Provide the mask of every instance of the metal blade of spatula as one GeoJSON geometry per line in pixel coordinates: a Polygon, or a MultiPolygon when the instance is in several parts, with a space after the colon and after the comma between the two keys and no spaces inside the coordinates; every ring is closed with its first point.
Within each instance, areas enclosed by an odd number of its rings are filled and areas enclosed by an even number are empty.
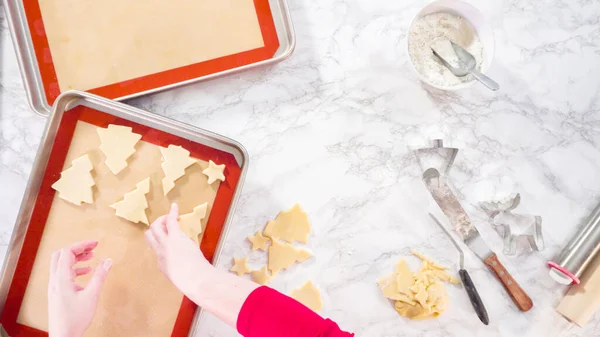
{"type": "Polygon", "coordinates": [[[422,148],[415,151],[415,156],[422,172],[429,168],[435,168],[440,172],[447,174],[453,164],[459,149],[444,147],[442,139],[434,139],[433,142],[432,147],[422,148]]]}
{"type": "Polygon", "coordinates": [[[423,173],[423,181],[434,199],[444,213],[451,221],[455,229],[464,242],[494,273],[520,310],[525,311],[530,310],[533,306],[532,300],[524,291],[501,263],[496,255],[488,246],[483,239],[447,183],[445,176],[441,176],[439,171],[431,167],[423,173]]]}

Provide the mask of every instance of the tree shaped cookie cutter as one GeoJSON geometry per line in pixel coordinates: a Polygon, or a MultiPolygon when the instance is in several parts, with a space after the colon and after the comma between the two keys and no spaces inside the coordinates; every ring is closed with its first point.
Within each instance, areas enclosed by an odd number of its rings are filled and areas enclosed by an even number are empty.
{"type": "Polygon", "coordinates": [[[523,252],[540,251],[544,250],[545,246],[542,233],[542,217],[526,214],[519,214],[511,212],[519,206],[521,199],[520,194],[516,194],[505,200],[494,202],[484,202],[479,205],[489,217],[489,222],[503,239],[503,253],[509,256],[513,256],[523,252]]]}

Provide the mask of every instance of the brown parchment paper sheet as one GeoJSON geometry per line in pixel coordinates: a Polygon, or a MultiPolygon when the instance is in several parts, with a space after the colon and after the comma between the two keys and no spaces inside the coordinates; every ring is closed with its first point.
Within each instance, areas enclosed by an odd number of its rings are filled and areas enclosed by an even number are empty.
{"type": "MultiPolygon", "coordinates": [[[[102,258],[113,258],[113,264],[105,283],[95,318],[85,337],[138,336],[170,336],[182,301],[183,296],[157,268],[157,258],[145,241],[144,232],[148,227],[143,224],[135,224],[116,216],[110,205],[122,199],[124,194],[134,189],[136,184],[147,177],[151,176],[151,190],[147,197],[149,207],[146,211],[150,222],[168,212],[171,202],[178,202],[182,214],[191,212],[195,206],[205,202],[209,203],[207,216],[203,222],[203,229],[209,217],[219,184],[208,185],[206,176],[200,172],[209,165],[203,161],[186,168],[186,175],[178,180],[175,187],[167,197],[163,196],[161,180],[164,176],[161,166],[161,154],[158,146],[141,141],[136,146],[136,152],[128,161],[129,167],[115,177],[104,164],[105,157],[99,149],[100,141],[94,125],[79,121],[63,168],[70,167],[72,160],[87,153],[94,164],[93,174],[96,184],[94,191],[95,204],[76,206],[61,199],[55,195],[18,318],[19,323],[46,331],[48,327],[47,306],[47,288],[50,256],[53,251],[77,241],[93,239],[100,241],[94,259],[83,264],[95,267],[102,258]]],[[[89,277],[81,277],[81,284],[87,284],[89,277]]]]}
{"type": "Polygon", "coordinates": [[[586,269],[581,278],[581,283],[578,285],[572,285],[567,293],[556,308],[557,311],[570,321],[581,327],[583,327],[600,307],[600,255],[597,255],[586,269]]]}
{"type": "Polygon", "coordinates": [[[143,1],[129,0],[39,0],[42,17],[61,91],[72,89],[87,90],[233,54],[263,47],[264,43],[253,0],[147,0],[143,1]]]}

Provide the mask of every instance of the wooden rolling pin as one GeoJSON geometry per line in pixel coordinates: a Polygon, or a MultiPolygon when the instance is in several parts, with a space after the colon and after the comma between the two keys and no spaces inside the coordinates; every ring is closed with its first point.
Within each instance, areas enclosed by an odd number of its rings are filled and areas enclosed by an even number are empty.
{"type": "Polygon", "coordinates": [[[594,314],[600,306],[600,255],[595,257],[582,275],[580,284],[576,285],[572,285],[568,292],[556,308],[557,311],[571,322],[581,327],[585,325],[594,314]]]}

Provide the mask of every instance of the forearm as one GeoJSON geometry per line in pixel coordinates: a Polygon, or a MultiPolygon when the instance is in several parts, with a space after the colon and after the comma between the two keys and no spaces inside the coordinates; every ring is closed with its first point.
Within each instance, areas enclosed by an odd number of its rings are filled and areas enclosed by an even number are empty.
{"type": "Polygon", "coordinates": [[[205,310],[211,313],[232,327],[236,327],[236,323],[241,309],[248,296],[259,286],[248,280],[210,266],[201,268],[198,272],[201,276],[198,279],[200,280],[195,288],[185,295],[205,310]]]}

